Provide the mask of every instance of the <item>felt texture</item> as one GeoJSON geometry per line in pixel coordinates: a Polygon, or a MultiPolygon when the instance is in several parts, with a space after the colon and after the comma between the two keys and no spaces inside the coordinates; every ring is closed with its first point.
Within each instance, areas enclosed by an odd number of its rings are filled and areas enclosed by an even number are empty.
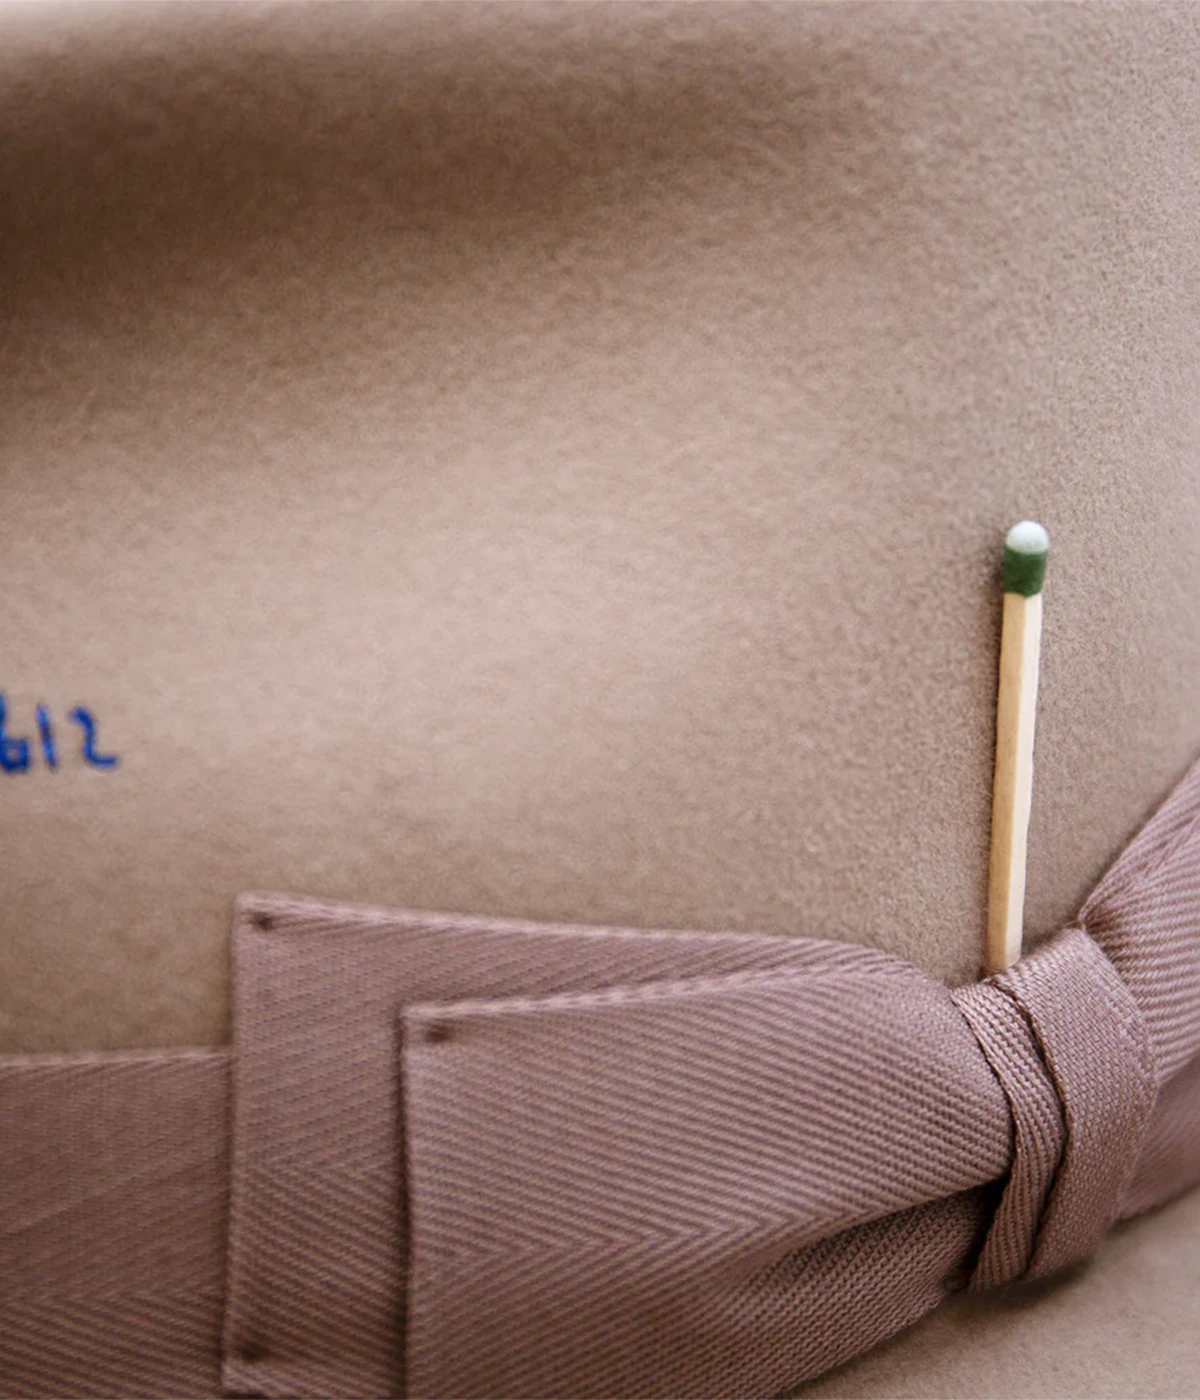
{"type": "MultiPolygon", "coordinates": [[[[0,775],[5,854],[0,922],[0,1050],[216,1044],[228,1037],[227,928],[235,892],[263,886],[387,904],[626,924],[775,930],[875,944],[954,981],[972,975],[982,946],[1002,532],[1028,514],[1052,531],[1026,914],[1034,938],[1060,923],[1194,755],[1200,666],[1200,322],[1198,14],[1190,3],[943,5],[90,7],[0,10],[0,545],[7,729],[36,739],[34,705],[45,702],[60,731],[60,770],[0,775]],[[78,763],[68,709],[90,706],[118,771],[78,763]]],[[[811,1396],[1197,1396],[1200,1205],[1194,1195],[1124,1230],[1064,1284],[955,1304],[805,1393],[811,1396]]]]}
{"type": "Polygon", "coordinates": [[[1001,546],[1013,518],[1041,518],[1056,542],[1048,591],[1027,910],[1034,939],[1062,920],[1194,754],[1200,662],[1200,510],[1197,10],[1188,4],[644,6],[165,6],[8,9],[0,17],[0,181],[4,205],[2,678],[10,733],[33,737],[39,701],[59,726],[60,768],[1,775],[5,827],[0,1049],[221,1043],[228,1030],[226,927],[237,890],[271,885],[334,898],[584,921],[778,931],[872,943],[956,981],[976,971],[982,946],[1001,546]],[[88,706],[114,771],[83,763],[67,712],[88,706]]]}

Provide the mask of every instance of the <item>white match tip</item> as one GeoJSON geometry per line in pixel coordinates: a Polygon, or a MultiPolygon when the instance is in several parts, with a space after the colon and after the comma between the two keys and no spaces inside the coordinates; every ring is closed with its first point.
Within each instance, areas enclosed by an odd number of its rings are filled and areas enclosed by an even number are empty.
{"type": "Polygon", "coordinates": [[[1031,520],[1024,520],[1014,525],[1007,534],[1006,547],[1018,553],[1031,555],[1044,553],[1048,551],[1050,541],[1048,532],[1041,524],[1031,520]]]}

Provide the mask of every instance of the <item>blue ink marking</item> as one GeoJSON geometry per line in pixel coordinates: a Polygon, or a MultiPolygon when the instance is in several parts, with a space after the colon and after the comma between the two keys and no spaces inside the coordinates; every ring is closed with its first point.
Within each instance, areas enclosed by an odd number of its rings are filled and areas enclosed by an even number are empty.
{"type": "Polygon", "coordinates": [[[7,716],[7,705],[4,695],[0,692],[0,768],[7,773],[12,773],[28,771],[30,766],[30,747],[27,739],[9,737],[3,732],[7,716]]]}
{"type": "Polygon", "coordinates": [[[39,704],[36,709],[36,717],[43,754],[47,766],[52,770],[56,770],[58,766],[58,759],[50,713],[44,705],[39,704]]]}
{"type": "Polygon", "coordinates": [[[97,767],[110,769],[118,767],[120,759],[115,755],[104,755],[97,752],[95,747],[96,737],[96,723],[90,712],[85,707],[75,707],[70,713],[69,718],[81,726],[84,732],[83,749],[83,756],[87,762],[97,767]]]}

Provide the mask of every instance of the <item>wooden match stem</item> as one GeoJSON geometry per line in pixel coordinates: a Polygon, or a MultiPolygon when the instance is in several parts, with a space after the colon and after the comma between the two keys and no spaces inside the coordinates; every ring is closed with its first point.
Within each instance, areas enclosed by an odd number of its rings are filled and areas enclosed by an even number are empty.
{"type": "Polygon", "coordinates": [[[1014,964],[1021,956],[1026,869],[1026,845],[1031,805],[1034,738],[1042,615],[1042,592],[1027,596],[1009,591],[1004,594],[996,723],[996,743],[989,878],[986,960],[988,971],[999,971],[1014,964]]]}

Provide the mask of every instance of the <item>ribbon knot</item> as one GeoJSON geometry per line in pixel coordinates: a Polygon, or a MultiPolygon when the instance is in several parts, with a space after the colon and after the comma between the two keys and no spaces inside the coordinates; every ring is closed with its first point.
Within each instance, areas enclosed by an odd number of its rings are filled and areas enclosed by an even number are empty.
{"type": "MultiPolygon", "coordinates": [[[[223,1375],[229,1393],[269,1396],[742,1397],[781,1395],[907,1325],[937,1305],[970,1269],[976,1287],[1045,1274],[1090,1252],[1111,1219],[1164,1201],[1200,1176],[1200,762],[1083,905],[1078,922],[1005,974],[956,992],[903,960],[857,944],[751,934],[588,927],[334,905],[273,895],[245,895],[235,930],[236,1039],[223,1375]]],[[[79,1177],[91,1202],[92,1157],[80,1157],[79,1177]]],[[[49,1153],[36,1145],[27,1156],[36,1174],[49,1153]]],[[[87,1319],[111,1315],[107,1290],[87,1319]]]]}
{"type": "Polygon", "coordinates": [[[1147,1029],[1134,999],[1109,959],[1082,928],[1068,928],[1007,971],[954,992],[954,999],[974,1033],[1008,1100],[1013,1134],[1012,1165],[970,1282],[977,1289],[1041,1276],[1084,1258],[1094,1249],[1117,1214],[1121,1197],[1138,1161],[1157,1094],[1157,1082],[1147,1029]]]}

